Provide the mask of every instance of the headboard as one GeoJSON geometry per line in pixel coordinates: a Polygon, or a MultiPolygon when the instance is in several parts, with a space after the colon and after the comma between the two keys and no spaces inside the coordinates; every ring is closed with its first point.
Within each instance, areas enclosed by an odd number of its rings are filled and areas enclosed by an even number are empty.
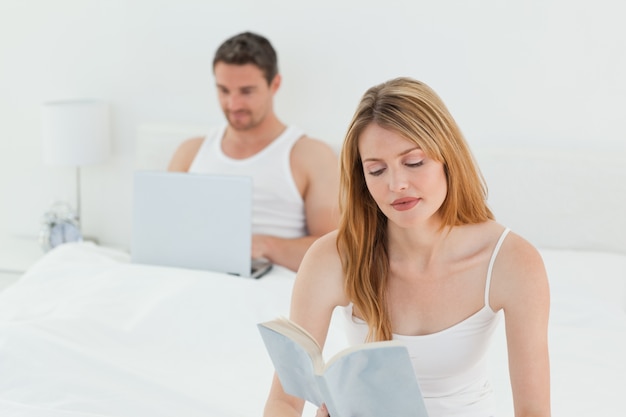
{"type": "Polygon", "coordinates": [[[135,154],[135,169],[142,170],[166,170],[169,163],[176,149],[184,140],[199,136],[204,135],[209,131],[209,127],[172,124],[142,124],[137,127],[137,132],[135,154]]]}
{"type": "MultiPolygon", "coordinates": [[[[489,203],[497,219],[539,247],[605,251],[626,253],[626,156],[626,150],[608,151],[600,150],[560,149],[542,145],[522,146],[516,145],[474,146],[470,142],[489,189],[489,203]]],[[[165,170],[177,146],[184,140],[208,132],[208,127],[173,124],[146,124],[138,127],[135,168],[165,170]]]]}
{"type": "Polygon", "coordinates": [[[534,146],[530,147],[499,147],[479,148],[474,151],[489,189],[489,203],[497,219],[540,247],[606,251],[626,253],[626,162],[626,150],[605,151],[601,150],[568,150],[534,146]]]}

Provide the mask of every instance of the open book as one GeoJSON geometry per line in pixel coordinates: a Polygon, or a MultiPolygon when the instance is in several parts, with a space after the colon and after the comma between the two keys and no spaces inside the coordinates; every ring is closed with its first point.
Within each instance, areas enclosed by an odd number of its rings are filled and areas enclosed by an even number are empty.
{"type": "Polygon", "coordinates": [[[305,329],[286,318],[279,318],[257,325],[283,388],[286,393],[306,400],[318,406],[325,402],[331,417],[379,417],[383,416],[406,417],[428,417],[419,386],[406,347],[396,341],[388,341],[367,343],[350,347],[338,352],[325,364],[319,344],[305,329]]]}

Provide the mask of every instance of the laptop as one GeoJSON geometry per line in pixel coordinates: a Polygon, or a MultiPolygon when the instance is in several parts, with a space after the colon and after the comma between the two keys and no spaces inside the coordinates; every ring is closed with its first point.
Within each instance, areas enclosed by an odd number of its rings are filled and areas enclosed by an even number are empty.
{"type": "Polygon", "coordinates": [[[271,262],[265,259],[251,260],[252,187],[252,178],[243,176],[217,175],[156,171],[135,171],[134,176],[134,187],[132,217],[131,262],[138,263],[213,271],[247,277],[260,278],[272,268],[271,262]]]}

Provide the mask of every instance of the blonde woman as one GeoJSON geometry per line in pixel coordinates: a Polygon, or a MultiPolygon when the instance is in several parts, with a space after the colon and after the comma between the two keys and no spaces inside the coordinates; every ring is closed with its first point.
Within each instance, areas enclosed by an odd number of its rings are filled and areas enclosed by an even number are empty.
{"type": "MultiPolygon", "coordinates": [[[[496,415],[495,398],[486,370],[486,354],[493,331],[502,314],[505,318],[511,383],[516,417],[546,417],[550,415],[549,362],[547,335],[549,308],[549,289],[545,269],[539,253],[531,244],[496,221],[486,202],[486,186],[459,128],[437,94],[424,83],[408,78],[397,78],[371,88],[364,94],[348,129],[341,155],[340,201],[342,216],[339,229],[320,238],[308,251],[298,272],[293,291],[290,318],[305,327],[323,346],[334,308],[340,307],[348,317],[347,335],[353,343],[393,339],[403,341],[408,348],[430,417],[456,416],[487,417],[496,415]]],[[[276,376],[265,409],[265,417],[301,416],[304,402],[284,393],[276,376]]],[[[317,417],[329,416],[323,405],[317,412],[317,417]]]]}

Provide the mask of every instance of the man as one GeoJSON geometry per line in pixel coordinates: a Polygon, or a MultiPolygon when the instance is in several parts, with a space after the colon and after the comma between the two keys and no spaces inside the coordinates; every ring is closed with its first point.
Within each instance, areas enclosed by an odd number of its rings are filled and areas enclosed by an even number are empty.
{"type": "Polygon", "coordinates": [[[273,98],[280,86],[281,78],[278,70],[276,53],[267,38],[246,31],[228,39],[217,49],[213,62],[213,69],[220,103],[228,124],[213,130],[208,136],[189,139],[182,143],[175,153],[168,167],[169,171],[247,175],[253,178],[253,197],[252,258],[266,258],[296,272],[305,252],[318,237],[336,228],[338,219],[338,159],[330,146],[321,141],[306,136],[296,127],[286,125],[279,120],[273,109],[273,98]]]}

